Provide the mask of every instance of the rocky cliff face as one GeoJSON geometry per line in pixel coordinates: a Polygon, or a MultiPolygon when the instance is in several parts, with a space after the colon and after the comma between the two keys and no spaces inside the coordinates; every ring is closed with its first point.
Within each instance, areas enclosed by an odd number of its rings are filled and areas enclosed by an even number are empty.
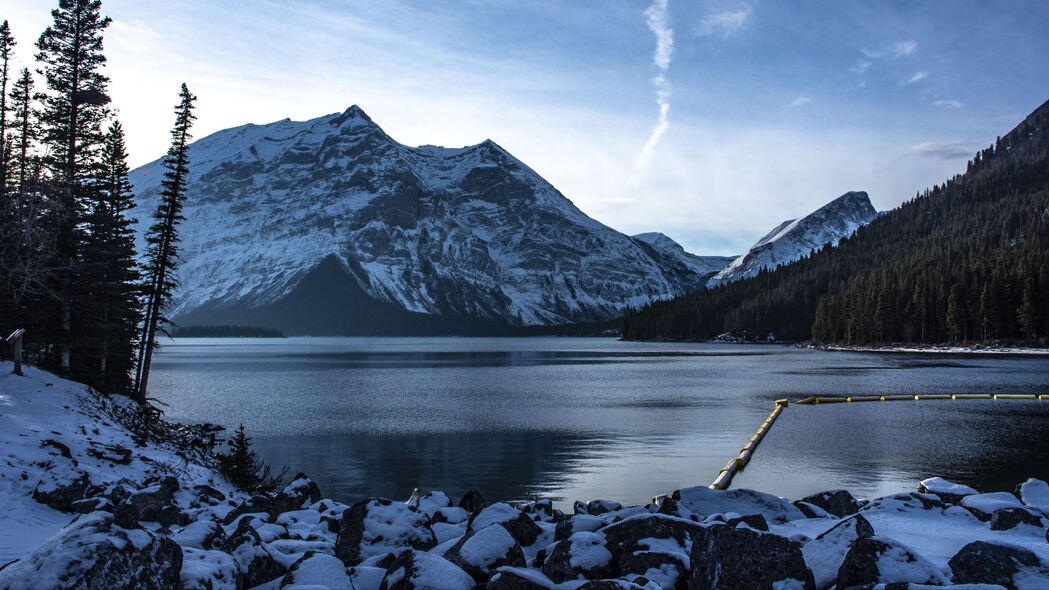
{"type": "Polygon", "coordinates": [[[845,194],[803,218],[785,221],[762,238],[747,252],[733,261],[707,282],[708,287],[755,276],[763,269],[770,269],[796,261],[827,244],[836,245],[841,239],[852,235],[860,227],[869,223],[877,216],[877,212],[872,205],[866,192],[858,191],[845,194]]]}
{"type": "MultiPolygon", "coordinates": [[[[492,141],[457,149],[430,146],[407,147],[393,140],[356,105],[347,111],[303,122],[286,120],[266,125],[247,125],[215,133],[190,146],[191,172],[183,227],[183,260],[170,315],[184,320],[251,321],[302,334],[302,318],[287,319],[315,306],[328,318],[315,317],[311,322],[330,322],[336,313],[341,332],[353,333],[365,321],[369,332],[383,332],[381,315],[409,324],[423,316],[437,316],[506,325],[535,325],[604,320],[656,299],[672,297],[702,286],[713,267],[624,235],[586,216],[543,178],[492,141]],[[302,284],[318,284],[325,300],[320,306],[296,292],[302,284]],[[339,286],[336,292],[323,292],[327,283],[339,286]]],[[[140,230],[147,226],[158,196],[163,171],[159,160],[134,171],[131,178],[139,197],[140,230]]]]}

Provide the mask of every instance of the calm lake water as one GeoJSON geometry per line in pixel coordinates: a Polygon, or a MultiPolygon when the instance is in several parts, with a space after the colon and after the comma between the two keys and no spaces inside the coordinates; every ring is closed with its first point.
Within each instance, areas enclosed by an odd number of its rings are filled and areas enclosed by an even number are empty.
{"type": "MultiPolygon", "coordinates": [[[[292,338],[284,339],[182,339],[165,343],[154,364],[150,394],[168,404],[169,419],[246,426],[262,456],[273,465],[311,474],[326,495],[349,503],[370,495],[404,499],[417,487],[456,494],[475,488],[491,500],[549,497],[562,500],[605,498],[638,504],[683,486],[708,485],[781,398],[798,399],[812,395],[972,393],[1049,393],[1049,358],[1036,358],[823,352],[782,346],[690,343],[626,343],[602,338],[292,338]]],[[[1049,480],[1049,401],[930,401],[788,407],[735,484],[794,497],[841,486],[867,497],[912,488],[924,477],[939,475],[987,490],[1010,489],[1029,475],[1049,480]]]]}

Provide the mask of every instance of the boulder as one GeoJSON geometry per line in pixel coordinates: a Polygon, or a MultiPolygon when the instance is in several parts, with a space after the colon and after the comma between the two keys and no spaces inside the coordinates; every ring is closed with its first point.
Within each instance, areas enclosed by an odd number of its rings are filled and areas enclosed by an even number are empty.
{"type": "Polygon", "coordinates": [[[349,568],[348,572],[352,585],[353,590],[379,590],[383,579],[386,574],[386,567],[368,566],[361,565],[349,568]]]}
{"type": "Polygon", "coordinates": [[[178,532],[171,535],[171,539],[183,547],[189,547],[199,549],[208,550],[223,546],[226,542],[227,536],[223,528],[216,521],[200,520],[188,524],[178,532]]]}
{"type": "Polygon", "coordinates": [[[486,590],[553,590],[555,586],[554,582],[536,570],[505,566],[499,568],[491,577],[485,586],[486,590]]]}
{"type": "Polygon", "coordinates": [[[660,514],[651,514],[644,516],[635,516],[599,529],[607,541],[606,545],[616,561],[620,561],[633,552],[658,549],[650,545],[657,543],[664,551],[667,545],[663,540],[669,541],[679,548],[683,558],[687,559],[687,551],[695,537],[703,531],[702,526],[689,520],[660,514]]]}
{"type": "Polygon", "coordinates": [[[486,505],[485,499],[478,491],[470,490],[464,494],[459,503],[458,506],[466,510],[471,514],[475,514],[481,511],[486,505]]]}
{"type": "Polygon", "coordinates": [[[834,516],[817,506],[801,501],[793,501],[793,505],[799,509],[804,514],[806,518],[834,518],[834,516]]]}
{"type": "Polygon", "coordinates": [[[830,587],[836,582],[839,569],[849,551],[857,540],[874,536],[874,528],[860,513],[840,522],[804,545],[802,549],[806,563],[812,572],[816,589],[824,590],[830,587]]]}
{"type": "Polygon", "coordinates": [[[975,489],[964,485],[951,482],[940,477],[933,477],[920,482],[918,486],[918,492],[929,494],[933,494],[939,497],[944,501],[953,504],[959,504],[964,497],[979,493],[975,489]]]}
{"type": "Polygon", "coordinates": [[[459,524],[465,522],[470,518],[471,514],[464,509],[459,507],[448,507],[435,510],[430,516],[429,521],[431,525],[438,523],[459,524]]]}
{"type": "Polygon", "coordinates": [[[470,519],[468,526],[468,530],[480,530],[492,524],[501,524],[517,541],[523,547],[531,546],[542,532],[540,528],[528,515],[506,503],[498,502],[484,508],[470,519]]]}
{"type": "Polygon", "coordinates": [[[605,526],[606,522],[601,517],[584,514],[576,514],[567,517],[555,525],[555,540],[561,540],[566,539],[576,532],[593,532],[605,526]]]}
{"type": "Polygon", "coordinates": [[[472,590],[475,586],[475,580],[459,567],[440,556],[415,550],[401,552],[388,568],[380,586],[380,590],[472,590]]]}
{"type": "Polygon", "coordinates": [[[257,531],[250,526],[245,520],[221,545],[219,549],[230,554],[236,562],[238,570],[242,575],[245,587],[250,588],[275,579],[284,575],[286,569],[273,555],[263,543],[257,531]]]}
{"type": "Polygon", "coordinates": [[[623,509],[620,503],[610,500],[596,499],[586,503],[586,513],[593,515],[599,515],[623,509]]]}
{"type": "Polygon", "coordinates": [[[96,496],[94,497],[81,499],[75,501],[70,504],[70,511],[82,514],[88,514],[93,512],[102,510],[113,513],[113,506],[111,501],[104,497],[96,496]]]}
{"type": "Polygon", "coordinates": [[[845,557],[838,572],[837,579],[838,589],[877,583],[894,584],[912,583],[916,584],[943,585],[948,582],[939,568],[910,549],[886,537],[861,537],[854,542],[845,557]]]}
{"type": "Polygon", "coordinates": [[[32,494],[33,499],[59,511],[70,511],[74,502],[84,498],[92,483],[89,475],[78,468],[74,460],[63,457],[54,457],[42,475],[32,494]]]}
{"type": "Polygon", "coordinates": [[[740,516],[729,518],[726,523],[729,526],[735,527],[741,524],[756,530],[767,532],[769,531],[768,523],[761,514],[754,514],[750,515],[740,516]]]}
{"type": "Polygon", "coordinates": [[[189,547],[183,547],[183,563],[180,575],[183,590],[240,590],[243,586],[242,576],[233,557],[221,551],[205,550],[189,547]]]}
{"type": "Polygon", "coordinates": [[[629,554],[620,559],[617,567],[619,575],[627,580],[636,582],[641,578],[655,583],[661,588],[670,590],[676,588],[683,587],[690,570],[687,564],[687,557],[679,553],[674,553],[659,551],[638,551],[629,554]]]}
{"type": "Polygon", "coordinates": [[[788,500],[773,495],[746,489],[714,490],[704,486],[676,490],[672,496],[679,506],[703,518],[712,514],[733,512],[740,515],[761,514],[769,522],[780,524],[799,519],[806,518],[804,514],[788,500]]]}
{"type": "Polygon", "coordinates": [[[425,494],[419,495],[414,495],[409,504],[431,517],[439,510],[449,508],[453,506],[451,499],[445,494],[439,491],[432,491],[425,494]]]}
{"type": "Polygon", "coordinates": [[[576,590],[644,590],[655,586],[649,582],[644,585],[621,579],[607,579],[605,580],[594,580],[586,582],[576,587],[576,590]]]}
{"type": "Polygon", "coordinates": [[[556,542],[542,566],[543,573],[554,582],[559,583],[582,578],[589,579],[600,579],[612,575],[613,570],[612,553],[607,549],[605,536],[601,533],[579,532],[565,540],[556,542]]]}
{"type": "Polygon", "coordinates": [[[264,495],[256,495],[241,503],[231,511],[224,516],[223,520],[223,524],[228,525],[233,523],[241,516],[245,514],[262,513],[269,515],[272,505],[272,499],[264,495]]]}
{"type": "Polygon", "coordinates": [[[304,474],[300,473],[293,478],[291,482],[273,497],[268,508],[270,519],[275,521],[280,514],[304,508],[317,502],[321,499],[321,493],[317,484],[304,474]]]}
{"type": "Polygon", "coordinates": [[[174,504],[174,496],[169,484],[163,485],[159,481],[141,489],[132,494],[125,502],[137,512],[140,520],[160,522],[162,518],[170,525],[174,522],[167,522],[172,516],[171,508],[161,517],[162,512],[169,507],[173,507],[177,512],[178,508],[174,504]]]}
{"type": "Polygon", "coordinates": [[[520,507],[521,511],[544,520],[556,519],[560,520],[563,515],[553,507],[553,500],[548,498],[541,498],[528,503],[520,507]]]}
{"type": "Polygon", "coordinates": [[[991,530],[1009,530],[1021,524],[1025,524],[1040,528],[1042,527],[1042,518],[1027,508],[1011,507],[996,509],[990,519],[990,526],[991,530]]]}
{"type": "MultiPolygon", "coordinates": [[[[949,560],[948,564],[953,574],[954,581],[960,583],[974,583],[997,584],[1013,590],[1017,588],[1016,581],[1026,568],[1038,568],[1040,564],[1038,557],[1032,552],[1024,548],[990,543],[982,541],[974,541],[964,546],[949,560]]],[[[1049,572],[1045,572],[1048,580],[1049,572]]]]}
{"type": "Polygon", "coordinates": [[[1011,493],[1007,492],[991,492],[993,493],[975,494],[964,497],[961,501],[961,505],[982,521],[988,522],[995,511],[1004,508],[1022,508],[1023,506],[1019,499],[1011,493]]]}
{"type": "Polygon", "coordinates": [[[198,484],[193,487],[193,491],[196,493],[198,501],[212,505],[226,501],[226,495],[219,490],[207,484],[198,484]]]}
{"type": "Polygon", "coordinates": [[[479,530],[470,530],[454,545],[443,554],[445,558],[460,567],[478,581],[483,582],[497,569],[503,566],[523,567],[527,564],[520,545],[501,524],[493,524],[479,530]]]}
{"type": "Polygon", "coordinates": [[[428,524],[426,514],[409,505],[384,499],[372,499],[359,502],[343,512],[334,549],[335,555],[347,565],[356,565],[368,558],[389,552],[409,549],[428,550],[436,545],[436,539],[428,524]]]}
{"type": "Polygon", "coordinates": [[[849,492],[842,489],[826,491],[805,497],[800,501],[818,507],[826,512],[839,518],[843,518],[855,513],[859,510],[860,506],[854,496],[849,492]]]}
{"type": "Polygon", "coordinates": [[[787,587],[794,580],[793,585],[804,590],[812,590],[814,586],[813,576],[807,566],[799,543],[778,535],[755,531],[749,528],[735,528],[723,525],[714,525],[702,529],[693,542],[690,558],[693,570],[688,585],[689,590],[714,590],[734,588],[748,588],[759,590],[787,587]]]}
{"type": "Polygon", "coordinates": [[[1049,484],[1041,480],[1030,478],[1017,487],[1016,494],[1022,501],[1024,505],[1030,508],[1038,510],[1049,517],[1049,484]]]}
{"type": "Polygon", "coordinates": [[[0,569],[0,588],[7,590],[33,590],[43,588],[55,590],[110,590],[114,588],[134,588],[144,590],[162,590],[179,587],[184,554],[175,542],[141,529],[127,530],[116,525],[111,514],[106,512],[96,512],[79,517],[26,557],[0,569]]]}
{"type": "Polygon", "coordinates": [[[294,585],[307,586],[311,585],[326,586],[332,588],[354,588],[351,579],[343,562],[331,555],[312,551],[308,551],[290,567],[278,587],[283,588],[294,585]]]}

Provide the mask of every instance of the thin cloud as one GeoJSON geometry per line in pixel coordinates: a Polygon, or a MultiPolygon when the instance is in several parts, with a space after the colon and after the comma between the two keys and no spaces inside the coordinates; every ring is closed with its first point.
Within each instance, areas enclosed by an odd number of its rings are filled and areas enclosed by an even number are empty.
{"type": "Polygon", "coordinates": [[[666,75],[669,69],[673,55],[673,31],[667,20],[667,0],[654,0],[653,4],[645,11],[647,25],[656,37],[657,44],[652,60],[659,73],[652,80],[656,93],[656,102],[658,106],[658,119],[647,140],[635,158],[635,173],[642,174],[646,171],[654,153],[655,148],[669,127],[669,115],[671,87],[666,75]]]}
{"type": "Polygon", "coordinates": [[[945,142],[928,142],[917,144],[907,150],[907,154],[944,160],[954,160],[971,157],[975,152],[977,148],[975,143],[964,141],[949,141],[945,142]]]}
{"type": "Polygon", "coordinates": [[[888,46],[876,49],[863,48],[861,51],[865,56],[871,59],[882,59],[886,58],[893,59],[913,54],[918,49],[918,42],[911,40],[897,42],[888,46]]]}
{"type": "Polygon", "coordinates": [[[701,36],[706,36],[716,34],[727,36],[734,34],[743,28],[752,14],[752,10],[750,6],[744,5],[737,9],[720,11],[709,13],[702,18],[696,33],[701,36]]]}
{"type": "Polygon", "coordinates": [[[949,108],[947,109],[962,108],[964,105],[960,101],[951,99],[945,99],[943,100],[937,100],[933,102],[934,106],[938,108],[949,108]]]}
{"type": "Polygon", "coordinates": [[[923,71],[919,71],[914,74],[908,79],[902,82],[903,85],[910,85],[919,82],[928,78],[929,76],[928,72],[923,71]]]}
{"type": "Polygon", "coordinates": [[[864,59],[860,59],[852,66],[851,70],[859,74],[863,74],[869,69],[873,62],[864,59]]]}
{"type": "Polygon", "coordinates": [[[799,96],[785,106],[789,109],[797,109],[802,108],[810,104],[812,101],[809,97],[805,96],[799,96]]]}

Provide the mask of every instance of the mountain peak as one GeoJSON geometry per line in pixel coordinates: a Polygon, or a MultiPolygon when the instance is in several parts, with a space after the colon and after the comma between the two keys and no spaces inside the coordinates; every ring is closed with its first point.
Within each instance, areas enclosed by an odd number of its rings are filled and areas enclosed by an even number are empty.
{"type": "Polygon", "coordinates": [[[330,121],[330,123],[336,126],[340,126],[348,122],[356,120],[361,120],[373,125],[375,124],[372,120],[359,105],[353,104],[342,113],[330,121]]]}

